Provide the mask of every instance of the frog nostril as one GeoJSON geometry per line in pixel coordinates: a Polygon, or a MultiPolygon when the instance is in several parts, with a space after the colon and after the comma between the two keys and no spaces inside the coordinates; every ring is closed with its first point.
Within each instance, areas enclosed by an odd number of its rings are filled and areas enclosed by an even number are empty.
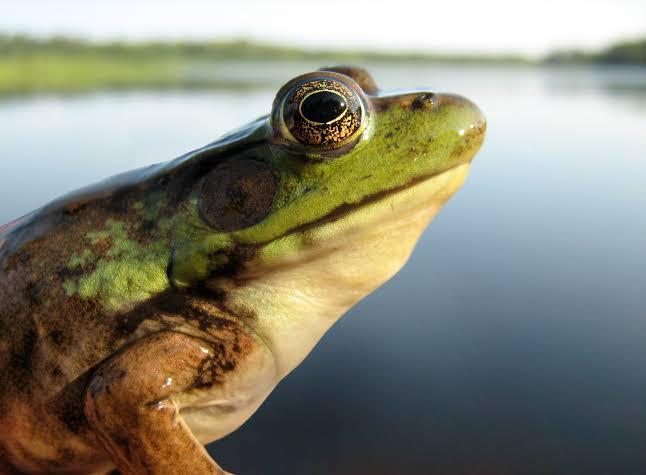
{"type": "Polygon", "coordinates": [[[429,109],[434,106],[434,102],[435,94],[431,93],[422,93],[415,98],[411,104],[411,108],[414,110],[425,109],[429,109]]]}

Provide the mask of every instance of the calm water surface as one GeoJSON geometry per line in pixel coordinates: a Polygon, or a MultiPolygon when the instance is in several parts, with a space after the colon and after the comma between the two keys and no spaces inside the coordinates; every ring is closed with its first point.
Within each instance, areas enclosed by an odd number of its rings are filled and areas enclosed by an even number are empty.
{"type": "MultiPolygon", "coordinates": [[[[501,68],[383,65],[372,68],[383,86],[390,88],[425,86],[466,94],[479,104],[489,119],[488,137],[464,189],[454,197],[424,235],[409,264],[392,281],[357,305],[337,324],[302,365],[280,385],[254,417],[238,432],[210,447],[221,464],[243,474],[403,474],[646,474],[646,70],[501,68]]],[[[267,79],[267,90],[236,92],[105,92],[74,96],[43,96],[0,99],[0,222],[6,222],[71,189],[127,169],[173,158],[269,110],[276,85],[313,65],[291,65],[284,68],[239,66],[239,73],[267,79]]]]}

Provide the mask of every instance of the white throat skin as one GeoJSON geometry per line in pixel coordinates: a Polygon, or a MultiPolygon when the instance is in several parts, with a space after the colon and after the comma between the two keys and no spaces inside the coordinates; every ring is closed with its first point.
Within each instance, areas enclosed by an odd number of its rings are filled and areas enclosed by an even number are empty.
{"type": "MultiPolygon", "coordinates": [[[[406,263],[421,234],[446,201],[459,189],[467,175],[469,164],[463,164],[375,202],[359,207],[347,215],[306,232],[307,248],[297,252],[291,257],[281,257],[264,265],[262,273],[249,279],[244,285],[227,290],[227,305],[234,310],[252,307],[257,317],[252,325],[274,355],[279,380],[301,363],[328,329],[353,305],[389,279],[406,263]]],[[[288,236],[282,239],[292,239],[296,236],[288,236]]]]}

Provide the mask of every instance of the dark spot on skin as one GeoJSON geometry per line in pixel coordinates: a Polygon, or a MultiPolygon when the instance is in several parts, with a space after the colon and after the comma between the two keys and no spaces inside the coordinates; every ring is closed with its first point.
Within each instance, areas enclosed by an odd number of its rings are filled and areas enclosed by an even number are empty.
{"type": "Polygon", "coordinates": [[[55,378],[58,378],[64,375],[60,367],[56,365],[52,368],[51,373],[55,378]]]}
{"type": "Polygon", "coordinates": [[[217,384],[223,382],[225,375],[236,368],[236,357],[234,357],[227,352],[227,346],[222,343],[215,343],[211,345],[213,353],[204,359],[199,365],[197,369],[196,378],[192,386],[198,389],[212,386],[217,384]]]}
{"type": "Polygon", "coordinates": [[[105,200],[106,209],[117,214],[122,215],[127,214],[130,208],[130,204],[129,195],[123,192],[115,192],[112,196],[105,200]]]}
{"type": "Polygon", "coordinates": [[[24,250],[21,250],[18,254],[17,253],[18,259],[21,264],[27,264],[27,263],[31,257],[31,255],[28,251],[24,250]]]}
{"type": "Polygon", "coordinates": [[[382,113],[387,111],[392,105],[393,104],[387,101],[373,101],[372,106],[373,110],[378,113],[382,113]]]}
{"type": "Polygon", "coordinates": [[[76,278],[81,276],[85,274],[86,270],[80,267],[76,267],[71,269],[67,267],[59,269],[56,273],[59,278],[64,281],[70,278],[76,278]]]}
{"type": "Polygon", "coordinates": [[[394,136],[394,132],[387,132],[389,133],[385,134],[385,138],[388,139],[392,138],[394,136]]]}
{"type": "Polygon", "coordinates": [[[41,287],[37,282],[32,282],[27,283],[25,287],[25,294],[27,298],[31,304],[36,304],[40,301],[41,287]]]}
{"type": "Polygon", "coordinates": [[[201,216],[209,225],[215,229],[228,232],[248,227],[260,222],[270,211],[278,186],[278,180],[270,165],[262,161],[251,159],[239,159],[223,162],[204,178],[200,195],[198,207],[201,216]]]}
{"type": "Polygon", "coordinates": [[[71,201],[67,203],[66,203],[62,210],[64,214],[71,216],[76,214],[80,212],[86,207],[87,203],[79,201],[71,201]]]}
{"type": "Polygon", "coordinates": [[[236,280],[237,276],[248,262],[252,261],[258,252],[258,248],[254,246],[237,245],[232,248],[215,253],[210,256],[210,258],[226,257],[226,263],[218,267],[213,273],[212,277],[227,277],[234,281],[236,280]]]}
{"type": "Polygon", "coordinates": [[[32,327],[25,332],[21,343],[13,352],[11,356],[9,365],[15,370],[22,371],[28,373],[30,373],[32,369],[33,359],[38,341],[38,336],[34,328],[32,327]]]}
{"type": "Polygon", "coordinates": [[[170,258],[165,271],[167,280],[171,286],[176,290],[176,282],[173,277],[175,257],[176,255],[176,249],[173,244],[171,252],[170,258]]]}
{"type": "Polygon", "coordinates": [[[318,189],[317,187],[312,186],[308,186],[302,190],[302,196],[306,196],[306,195],[310,194],[318,189]]]}
{"type": "Polygon", "coordinates": [[[411,106],[410,106],[412,110],[431,109],[434,105],[434,94],[430,93],[425,93],[420,95],[412,101],[411,106]]]}
{"type": "MultiPolygon", "coordinates": [[[[373,98],[372,103],[374,109],[379,112],[385,112],[393,107],[399,107],[406,110],[411,110],[415,111],[420,110],[427,110],[435,107],[435,94],[428,92],[424,93],[413,93],[401,95],[377,97],[373,98]]],[[[395,130],[400,130],[400,127],[395,127],[395,130]]]]}
{"type": "Polygon", "coordinates": [[[65,336],[62,330],[54,330],[48,335],[51,341],[57,346],[58,346],[62,345],[65,340],[65,336]]]}
{"type": "Polygon", "coordinates": [[[146,219],[142,221],[140,226],[140,230],[143,234],[147,234],[151,232],[156,228],[157,224],[154,220],[148,220],[146,219]]]}

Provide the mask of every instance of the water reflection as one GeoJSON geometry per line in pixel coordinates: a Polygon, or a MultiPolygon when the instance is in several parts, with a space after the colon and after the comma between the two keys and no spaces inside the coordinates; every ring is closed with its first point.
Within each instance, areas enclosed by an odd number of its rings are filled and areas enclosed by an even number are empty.
{"type": "MultiPolygon", "coordinates": [[[[467,184],[427,231],[408,266],[392,281],[353,309],[240,431],[210,448],[223,465],[244,474],[467,474],[536,473],[634,474],[646,472],[646,340],[646,125],[643,72],[518,68],[376,65],[375,74],[385,87],[425,86],[459,92],[473,98],[487,114],[490,133],[467,184]]],[[[312,66],[293,71],[257,68],[247,74],[266,74],[266,88],[240,93],[194,91],[174,92],[101,93],[71,97],[35,97],[0,102],[0,222],[5,222],[66,191],[122,170],[167,159],[212,140],[216,136],[269,110],[276,83],[312,66]]]]}

